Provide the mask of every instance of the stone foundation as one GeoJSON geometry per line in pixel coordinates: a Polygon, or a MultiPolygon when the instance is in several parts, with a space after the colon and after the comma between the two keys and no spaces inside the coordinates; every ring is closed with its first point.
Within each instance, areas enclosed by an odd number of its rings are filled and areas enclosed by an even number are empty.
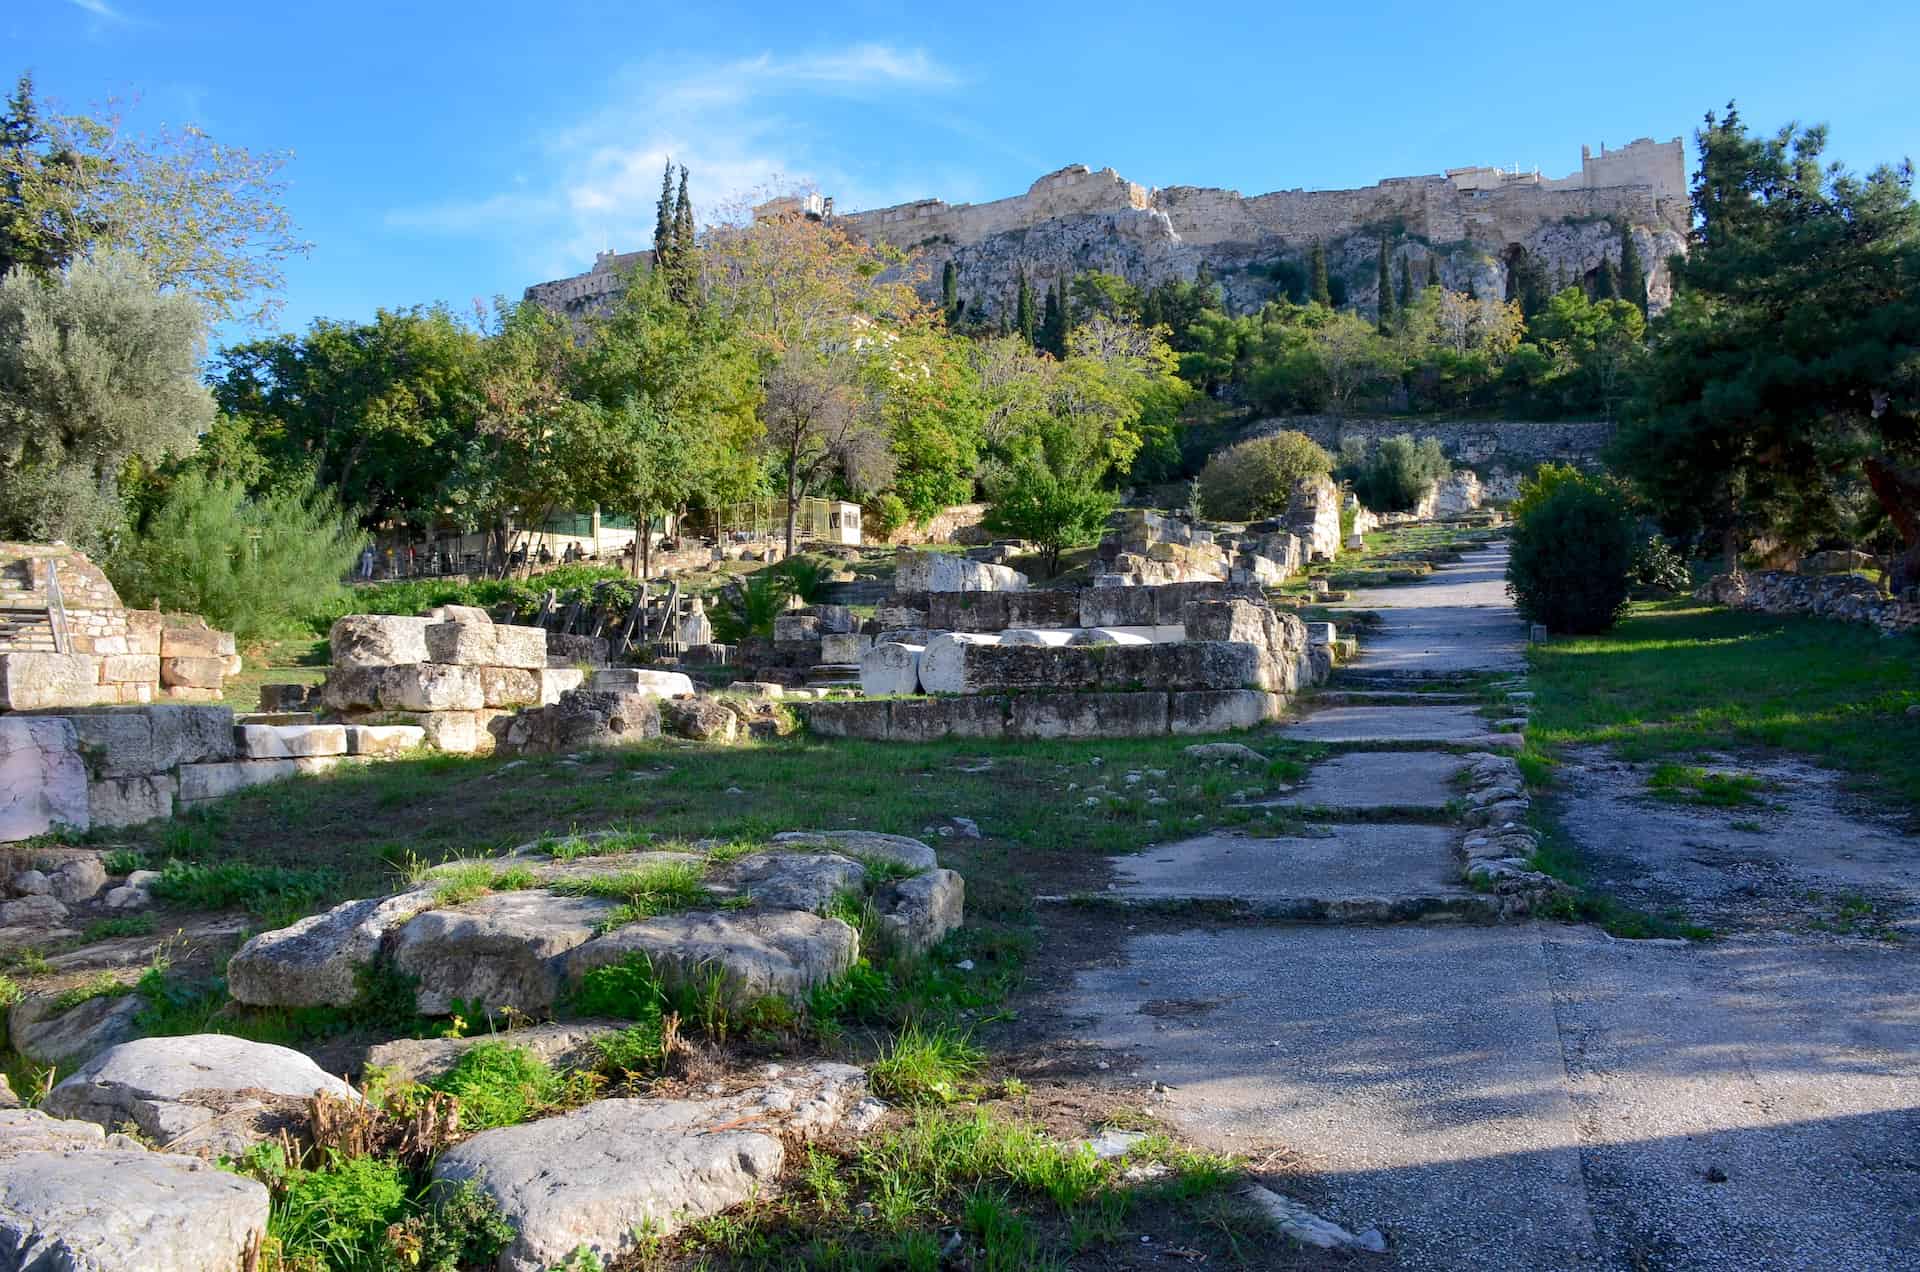
{"type": "Polygon", "coordinates": [[[1208,733],[1250,728],[1283,717],[1288,697],[1256,689],[1071,693],[992,694],[950,698],[913,698],[800,703],[795,708],[815,736],[924,743],[945,738],[1106,738],[1208,733]]]}
{"type": "Polygon", "coordinates": [[[1872,625],[1887,635],[1920,630],[1920,590],[1911,590],[1902,598],[1891,597],[1871,581],[1855,574],[1810,576],[1780,571],[1759,571],[1716,576],[1696,592],[1697,599],[1734,608],[1776,614],[1794,614],[1872,625]]]}

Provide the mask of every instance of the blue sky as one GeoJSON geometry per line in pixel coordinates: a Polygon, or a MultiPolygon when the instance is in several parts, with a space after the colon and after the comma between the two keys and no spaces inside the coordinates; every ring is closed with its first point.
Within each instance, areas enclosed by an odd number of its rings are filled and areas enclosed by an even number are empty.
{"type": "Polygon", "coordinates": [[[1793,117],[1832,125],[1834,155],[1856,166],[1920,153],[1920,6],[1876,3],[1621,4],[1569,10],[1559,4],[1385,5],[1040,5],[477,3],[214,4],[179,0],[11,0],[0,8],[1,70],[33,69],[42,92],[70,108],[125,97],[135,122],[195,123],[227,143],[294,152],[287,201],[313,252],[290,266],[282,326],[437,300],[466,311],[476,300],[589,267],[596,249],[645,247],[665,154],[688,163],[703,216],[767,184],[809,182],[850,210],[930,196],[972,202],[1021,192],[1039,174],[1073,162],[1112,167],[1146,185],[1338,188],[1477,162],[1575,171],[1581,145],[1690,135],[1704,111],[1737,96],[1749,121],[1769,127],[1793,117]]]}

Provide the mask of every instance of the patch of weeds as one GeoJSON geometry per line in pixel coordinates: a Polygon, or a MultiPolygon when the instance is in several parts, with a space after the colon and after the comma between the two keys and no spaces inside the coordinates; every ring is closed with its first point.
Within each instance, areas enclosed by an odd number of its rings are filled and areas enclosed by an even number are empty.
{"type": "Polygon", "coordinates": [[[348,1156],[329,1151],[323,1164],[311,1170],[289,1163],[280,1145],[270,1141],[257,1145],[234,1165],[237,1171],[265,1182],[273,1196],[268,1229],[267,1265],[295,1269],[369,1269],[381,1266],[388,1228],[405,1220],[412,1208],[411,1183],[405,1168],[395,1159],[348,1156]]]}
{"type": "Polygon", "coordinates": [[[528,1049],[504,1041],[487,1041],[466,1050],[447,1072],[426,1085],[459,1098],[460,1122],[463,1129],[477,1131],[518,1124],[536,1116],[590,1100],[600,1084],[595,1074],[562,1075],[528,1049]]]}
{"type": "Polygon", "coordinates": [[[444,1272],[492,1266],[500,1251],[516,1237],[516,1231],[500,1212],[498,1206],[475,1180],[462,1180],[456,1187],[432,1189],[430,1207],[387,1229],[386,1241],[402,1267],[430,1272],[444,1272]]]}
{"type": "Polygon", "coordinates": [[[46,956],[35,948],[30,946],[23,946],[6,956],[5,965],[12,967],[28,975],[42,975],[50,972],[53,968],[46,956]]]}
{"type": "Polygon", "coordinates": [[[865,871],[867,887],[871,889],[920,876],[926,872],[924,867],[914,867],[892,858],[869,855],[861,855],[856,858],[865,871]]]}
{"type": "Polygon", "coordinates": [[[1667,801],[1717,807],[1734,807],[1761,804],[1759,793],[1770,787],[1765,780],[1751,775],[1708,770],[1702,767],[1664,761],[1656,764],[1648,779],[1648,789],[1656,797],[1667,801]]]}
{"type": "Polygon", "coordinates": [[[1547,755],[1529,748],[1516,754],[1515,761],[1521,776],[1528,787],[1535,790],[1545,789],[1552,784],[1554,761],[1547,755]]]}
{"type": "Polygon", "coordinates": [[[907,1104],[953,1104],[966,1096],[985,1059],[984,1053],[969,1038],[948,1027],[911,1025],[898,1033],[885,1054],[868,1069],[874,1091],[882,1097],[907,1104]]]}
{"type": "Polygon", "coordinates": [[[243,908],[270,921],[303,917],[332,896],[338,885],[338,877],[333,871],[229,861],[212,865],[170,860],[150,886],[155,898],[183,908],[207,910],[243,908]]]}
{"type": "Polygon", "coordinates": [[[594,1045],[603,1071],[619,1075],[643,1075],[658,1072],[663,1065],[668,1051],[667,1031],[662,1021],[655,1019],[639,1021],[616,1033],[597,1038],[594,1045]]]}
{"type": "Polygon", "coordinates": [[[51,1006],[52,1012],[56,1014],[67,1012],[93,999],[124,996],[134,992],[136,985],[117,979],[111,972],[101,971],[87,980],[64,991],[55,998],[51,1006]]]}
{"type": "Polygon", "coordinates": [[[611,875],[555,882],[553,890],[562,894],[597,897],[616,900],[621,903],[602,925],[604,930],[610,930],[650,917],[711,903],[712,899],[703,885],[703,867],[697,862],[660,862],[621,871],[611,875]]]}
{"type": "Polygon", "coordinates": [[[156,930],[156,920],[150,913],[102,918],[95,920],[88,925],[82,935],[83,942],[90,943],[109,939],[150,935],[156,930]]]}
{"type": "Polygon", "coordinates": [[[503,868],[491,861],[461,861],[436,867],[426,875],[432,882],[435,905],[452,906],[466,903],[495,892],[523,890],[534,886],[539,880],[528,866],[518,865],[503,868]]]}
{"type": "Polygon", "coordinates": [[[348,1007],[250,1008],[231,1002],[224,976],[189,978],[173,975],[163,966],[150,967],[133,988],[146,1001],[134,1024],[142,1036],[179,1036],[201,1033],[220,1033],[284,1046],[299,1046],[363,1027],[390,1036],[426,1036],[431,1026],[415,1012],[415,981],[383,963],[356,972],[356,997],[348,1007]]]}
{"type": "Polygon", "coordinates": [[[103,867],[110,876],[118,877],[127,875],[137,870],[146,868],[146,856],[138,851],[126,848],[117,848],[107,853],[103,859],[103,867]]]}
{"type": "Polygon", "coordinates": [[[567,1006],[572,1013],[582,1016],[601,1016],[628,1020],[657,1026],[667,1005],[667,996],[648,956],[641,952],[631,952],[620,961],[586,971],[571,994],[567,1006]]]}
{"type": "Polygon", "coordinates": [[[1729,822],[1730,829],[1747,833],[1765,833],[1766,827],[1762,823],[1752,820],[1742,819],[1729,822]]]}

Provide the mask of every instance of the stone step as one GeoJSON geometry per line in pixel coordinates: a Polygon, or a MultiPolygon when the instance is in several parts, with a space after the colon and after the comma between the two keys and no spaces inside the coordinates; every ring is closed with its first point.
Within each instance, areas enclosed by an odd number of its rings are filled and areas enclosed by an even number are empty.
{"type": "Polygon", "coordinates": [[[1075,903],[1126,909],[1164,911],[1199,910],[1222,917],[1271,922],[1332,923],[1378,923],[1424,921],[1495,922],[1500,916],[1499,898],[1473,890],[1461,882],[1455,827],[1399,823],[1353,823],[1315,826],[1296,836],[1259,837],[1212,833],[1113,859],[1117,881],[1106,891],[1072,898],[1075,903]]]}
{"type": "Polygon", "coordinates": [[[1464,759],[1441,750],[1399,751],[1375,750],[1335,755],[1314,764],[1306,781],[1283,797],[1251,802],[1246,806],[1306,810],[1326,810],[1331,814],[1379,815],[1391,811],[1443,815],[1461,793],[1453,783],[1466,766],[1464,759]]]}
{"type": "Polygon", "coordinates": [[[1478,699],[1473,695],[1444,691],[1422,692],[1413,684],[1403,688],[1371,689],[1330,688],[1314,694],[1310,700],[1314,706],[1418,705],[1447,705],[1476,703],[1478,699]]]}
{"type": "Polygon", "coordinates": [[[1492,724],[1467,706],[1409,706],[1337,706],[1315,711],[1303,720],[1284,726],[1279,733],[1290,740],[1332,743],[1394,743],[1398,742],[1482,746],[1519,746],[1518,735],[1493,732],[1492,724]]]}

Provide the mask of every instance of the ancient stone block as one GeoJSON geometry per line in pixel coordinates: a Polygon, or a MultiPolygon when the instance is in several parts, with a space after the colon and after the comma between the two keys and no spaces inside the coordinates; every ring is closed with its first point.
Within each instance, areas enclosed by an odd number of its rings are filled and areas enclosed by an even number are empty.
{"type": "Polygon", "coordinates": [[[450,1014],[456,999],[537,1015],[551,1012],[565,981],[564,955],[591,940],[617,906],[604,898],[559,896],[545,891],[498,892],[457,907],[429,910],[409,920],[393,937],[393,966],[417,980],[416,1007],[425,1015],[450,1014]]]}
{"type": "Polygon", "coordinates": [[[14,652],[0,655],[0,710],[24,711],[92,705],[100,699],[100,662],[90,655],[43,652],[14,652]]]}
{"type": "Polygon", "coordinates": [[[91,827],[87,773],[79,750],[79,739],[70,720],[59,717],[0,717],[0,842],[9,842],[40,835],[59,825],[83,831],[91,827]]]}
{"type": "Polygon", "coordinates": [[[542,628],[463,622],[445,622],[426,625],[424,636],[429,662],[465,666],[488,666],[530,670],[547,667],[546,633],[542,628]]]}
{"type": "Polygon", "coordinates": [[[430,623],[424,618],[389,615],[348,615],[336,621],[330,629],[329,639],[332,662],[335,668],[392,666],[424,662],[428,660],[424,631],[430,623]]]}
{"type": "Polygon", "coordinates": [[[449,604],[433,608],[424,616],[429,623],[460,623],[480,625],[491,625],[493,621],[491,615],[481,607],[449,604]]]}
{"type": "Polygon", "coordinates": [[[244,724],[236,726],[236,738],[241,756],[248,759],[268,759],[344,755],[348,753],[345,726],[335,724],[313,725],[268,725],[244,724]]]}
{"type": "Polygon", "coordinates": [[[730,1003],[742,1006],[769,995],[802,1002],[810,990],[844,973],[859,955],[859,935],[845,922],[803,911],[754,909],[739,911],[692,911],[663,915],[630,924],[573,948],[565,957],[566,979],[573,984],[593,969],[621,962],[636,953],[646,955],[656,976],[668,987],[699,985],[716,972],[724,978],[723,994],[730,1003]]]}
{"type": "Polygon", "coordinates": [[[419,726],[399,725],[356,725],[340,726],[344,729],[348,756],[389,757],[401,754],[425,744],[425,730],[419,726]]]}
{"type": "Polygon", "coordinates": [[[862,692],[870,698],[919,693],[919,665],[924,653],[924,645],[888,642],[878,644],[861,656],[859,661],[862,692]]]}
{"type": "Polygon", "coordinates": [[[547,666],[551,668],[604,667],[608,665],[610,654],[610,642],[603,637],[548,632],[546,637],[547,655],[547,666]]]}
{"type": "Polygon", "coordinates": [[[974,649],[997,644],[997,635],[981,633],[949,632],[935,637],[929,641],[919,659],[920,690],[929,693],[968,693],[978,691],[968,672],[968,654],[974,649]]]}
{"type": "Polygon", "coordinates": [[[834,701],[807,704],[802,710],[810,732],[822,737],[886,740],[889,735],[889,700],[874,701],[834,701]]]}
{"type": "Polygon", "coordinates": [[[475,667],[434,663],[420,663],[387,668],[381,673],[379,689],[380,705],[388,709],[425,712],[465,711],[476,710],[486,705],[478,671],[475,667]]]}
{"type": "Polygon", "coordinates": [[[151,770],[156,772],[174,768],[181,764],[225,760],[237,755],[232,709],[222,706],[178,705],[154,705],[140,712],[150,723],[152,741],[151,770]]]}
{"type": "Polygon", "coordinates": [[[835,665],[848,665],[857,664],[874,643],[873,637],[857,633],[825,634],[821,639],[821,655],[823,663],[835,665]]]}
{"type": "Polygon", "coordinates": [[[857,630],[857,623],[849,606],[830,604],[818,604],[810,607],[810,611],[817,620],[817,631],[821,636],[846,634],[857,630]]]}
{"type": "Polygon", "coordinates": [[[1160,692],[1097,692],[1093,693],[1037,693],[1013,695],[1007,732],[1008,736],[1040,738],[1085,738],[1149,736],[1167,732],[1167,694],[1160,692]]]}
{"type": "Polygon", "coordinates": [[[1042,629],[1072,628],[1080,625],[1081,599],[1077,590],[1032,590],[1002,594],[1005,610],[1004,627],[1042,629]]]}
{"type": "Polygon", "coordinates": [[[579,668],[569,666],[556,668],[552,667],[532,673],[536,680],[537,702],[541,705],[550,705],[558,701],[563,693],[583,686],[587,674],[579,668]]]}
{"type": "Polygon", "coordinates": [[[160,658],[152,655],[130,654],[104,656],[101,660],[101,678],[104,683],[160,683],[160,658]]]}
{"type": "Polygon", "coordinates": [[[894,583],[898,592],[1023,591],[1028,587],[1027,576],[1007,567],[972,561],[956,554],[902,549],[897,553],[894,583]]]}
{"type": "Polygon", "coordinates": [[[591,690],[575,690],[564,693],[556,704],[522,711],[507,728],[504,737],[490,729],[502,752],[541,754],[569,751],[584,747],[619,746],[660,736],[660,697],[646,693],[610,693],[591,690]]]}
{"type": "Polygon", "coordinates": [[[96,827],[119,828],[171,817],[178,781],[172,772],[144,776],[96,779],[88,783],[88,803],[92,824],[96,827]]]}
{"type": "MultiPolygon", "coordinates": [[[[481,666],[476,668],[482,691],[482,705],[489,708],[500,708],[543,704],[541,685],[537,677],[545,674],[544,668],[537,672],[515,667],[495,666],[481,666]]],[[[580,679],[580,672],[574,671],[574,676],[580,679]]]]}
{"type": "Polygon", "coordinates": [[[608,668],[594,671],[587,681],[587,688],[594,692],[650,694],[657,697],[691,696],[695,691],[692,681],[685,673],[660,671],[642,668],[608,668]]]}
{"type": "Polygon", "coordinates": [[[213,629],[202,620],[195,619],[187,623],[180,622],[177,616],[169,616],[162,625],[160,654],[161,658],[205,658],[224,659],[237,653],[234,634],[213,629]]]}
{"type": "Polygon", "coordinates": [[[1079,593],[1080,611],[1078,626],[1083,628],[1140,625],[1151,625],[1156,622],[1154,599],[1151,589],[1139,587],[1101,587],[1087,589],[1079,593]]]}
{"type": "Polygon", "coordinates": [[[168,657],[163,655],[160,660],[160,684],[169,688],[220,689],[226,676],[224,658],[210,656],[202,657],[168,657]]]}
{"type": "Polygon", "coordinates": [[[929,592],[927,626],[956,632],[995,633],[1008,626],[1007,594],[987,591],[957,592],[929,592]]]}
{"type": "Polygon", "coordinates": [[[1177,734],[1201,734],[1251,728],[1282,717],[1286,700],[1283,695],[1254,690],[1235,689],[1174,692],[1170,695],[1168,721],[1170,731],[1177,734]]]}
{"type": "MultiPolygon", "coordinates": [[[[945,676],[940,683],[944,691],[960,693],[992,693],[1033,690],[1089,690],[1102,683],[1101,669],[1106,650],[1077,646],[978,644],[957,647],[952,657],[960,669],[945,676]]],[[[932,692],[935,686],[928,685],[927,663],[922,661],[922,683],[932,692]]],[[[940,642],[928,646],[930,655],[940,642]]]]}
{"type": "Polygon", "coordinates": [[[739,715],[711,697],[695,697],[661,700],[662,729],[668,733],[691,740],[731,744],[738,736],[740,725],[739,715]]]}
{"type": "Polygon", "coordinates": [[[326,708],[336,711],[361,711],[378,708],[381,704],[381,690],[389,667],[385,665],[362,665],[340,666],[336,665],[328,674],[320,692],[321,701],[326,708]]]}
{"type": "Polygon", "coordinates": [[[907,952],[920,955],[936,944],[948,933],[960,927],[964,919],[964,884],[961,876],[952,870],[934,869],[913,877],[885,885],[876,892],[874,904],[882,925],[891,940],[907,952]]]}
{"type": "Polygon", "coordinates": [[[294,759],[264,759],[186,764],[179,768],[178,804],[184,809],[230,795],[253,786],[296,776],[300,771],[294,759]]]}
{"type": "Polygon", "coordinates": [[[817,640],[820,633],[819,619],[810,613],[789,612],[776,616],[773,623],[773,637],[776,642],[803,642],[817,640]]]}
{"type": "Polygon", "coordinates": [[[320,686],[303,684],[285,684],[281,685],[263,685],[260,690],[260,709],[264,712],[275,713],[311,710],[320,703],[320,686]]]}

